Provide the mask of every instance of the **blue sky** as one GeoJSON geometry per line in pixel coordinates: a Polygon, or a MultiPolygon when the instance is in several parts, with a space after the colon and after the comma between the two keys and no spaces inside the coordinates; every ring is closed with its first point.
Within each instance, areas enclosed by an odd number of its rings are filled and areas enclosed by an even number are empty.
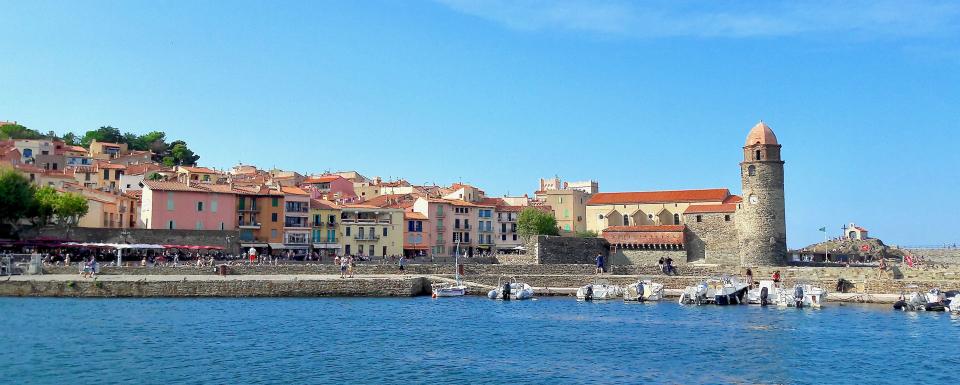
{"type": "Polygon", "coordinates": [[[171,1],[61,2],[0,0],[6,27],[0,37],[0,120],[16,120],[40,131],[81,132],[107,124],[137,133],[156,129],[187,141],[205,165],[224,168],[239,162],[309,172],[355,168],[365,174],[444,184],[460,180],[482,186],[492,195],[532,193],[539,177],[558,175],[568,180],[598,179],[603,192],[726,187],[739,193],[738,164],[746,132],[761,118],[774,129],[784,147],[789,243],[792,248],[822,239],[817,229],[825,224],[835,236],[842,224],[853,220],[890,244],[930,244],[960,242],[960,171],[960,3],[917,1],[778,2],[610,1],[349,1],[271,2],[171,1]]]}

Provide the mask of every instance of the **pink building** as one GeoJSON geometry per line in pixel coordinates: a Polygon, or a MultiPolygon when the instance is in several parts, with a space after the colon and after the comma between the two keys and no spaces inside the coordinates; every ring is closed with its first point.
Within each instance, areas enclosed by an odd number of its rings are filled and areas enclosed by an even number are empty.
{"type": "Polygon", "coordinates": [[[179,182],[159,181],[143,181],[141,219],[143,228],[152,229],[215,230],[236,230],[236,210],[237,204],[236,195],[230,185],[206,184],[188,184],[179,182]]]}
{"type": "Polygon", "coordinates": [[[356,197],[353,182],[339,175],[323,175],[309,177],[304,180],[302,185],[304,189],[309,191],[312,199],[324,199],[335,202],[340,201],[349,201],[356,197]]]}

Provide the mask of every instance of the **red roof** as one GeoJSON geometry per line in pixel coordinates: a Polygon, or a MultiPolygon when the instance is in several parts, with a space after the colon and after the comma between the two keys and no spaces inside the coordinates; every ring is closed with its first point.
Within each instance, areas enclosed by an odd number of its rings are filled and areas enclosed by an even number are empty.
{"type": "Polygon", "coordinates": [[[426,220],[428,220],[427,216],[421,213],[417,212],[405,212],[404,215],[404,219],[426,220]]]}
{"type": "Polygon", "coordinates": [[[711,205],[690,205],[684,212],[684,214],[714,213],[732,213],[736,211],[736,204],[715,204],[711,205]]]}
{"type": "Polygon", "coordinates": [[[324,176],[314,177],[309,177],[304,180],[303,183],[307,184],[326,183],[334,181],[340,179],[344,179],[343,177],[336,175],[328,175],[324,176]]]}
{"type": "Polygon", "coordinates": [[[298,187],[288,186],[281,188],[282,192],[286,194],[297,195],[311,195],[298,187]]]}
{"type": "Polygon", "coordinates": [[[733,204],[740,203],[743,201],[742,197],[741,197],[737,195],[732,195],[723,201],[724,204],[733,204]]]}
{"type": "Polygon", "coordinates": [[[684,245],[684,232],[685,226],[681,225],[664,225],[660,226],[612,226],[602,231],[602,237],[612,244],[617,245],[640,245],[651,244],[684,245]]]}
{"type": "Polygon", "coordinates": [[[143,181],[144,186],[152,190],[165,191],[172,191],[195,192],[206,192],[206,190],[190,186],[184,183],[172,181],[143,181]]]}
{"type": "Polygon", "coordinates": [[[678,202],[722,202],[730,196],[729,189],[705,189],[701,190],[678,190],[666,191],[632,192],[602,193],[594,194],[586,204],[590,205],[617,204],[671,203],[678,202]]]}
{"type": "Polygon", "coordinates": [[[327,209],[329,210],[340,209],[341,207],[335,203],[327,200],[319,199],[312,199],[310,205],[312,209],[327,209]]]}
{"type": "Polygon", "coordinates": [[[181,166],[180,166],[181,167],[179,168],[192,173],[200,173],[215,174],[218,172],[217,171],[204,167],[181,166]]]}

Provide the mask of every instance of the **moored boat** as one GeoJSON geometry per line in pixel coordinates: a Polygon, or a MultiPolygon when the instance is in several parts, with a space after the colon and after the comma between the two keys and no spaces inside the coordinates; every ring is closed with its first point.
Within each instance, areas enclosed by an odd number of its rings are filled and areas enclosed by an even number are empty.
{"type": "Polygon", "coordinates": [[[619,298],[623,295],[624,289],[620,286],[607,283],[596,283],[594,284],[588,284],[579,288],[576,294],[579,301],[603,300],[609,300],[619,298]]]}
{"type": "Polygon", "coordinates": [[[459,256],[459,241],[457,244],[457,249],[455,253],[455,283],[446,283],[434,284],[432,288],[432,298],[445,297],[451,297],[464,296],[466,293],[466,286],[462,284],[460,273],[459,256]]]}
{"type": "Polygon", "coordinates": [[[660,283],[655,283],[650,280],[639,280],[638,282],[628,285],[625,289],[623,295],[625,301],[635,301],[639,302],[652,301],[658,301],[664,298],[664,286],[660,283]]]}
{"type": "Polygon", "coordinates": [[[924,306],[924,311],[946,311],[945,301],[946,303],[946,295],[938,288],[933,288],[925,294],[925,298],[926,302],[924,306]]]}
{"type": "Polygon", "coordinates": [[[797,283],[792,290],[782,290],[778,293],[777,304],[782,307],[791,307],[802,308],[807,307],[818,308],[822,307],[827,295],[827,291],[820,287],[805,283],[797,283]]]}
{"type": "Polygon", "coordinates": [[[706,304],[713,300],[713,290],[707,281],[703,281],[695,285],[686,287],[680,297],[678,302],[681,304],[690,304],[699,305],[706,304]]]}
{"type": "Polygon", "coordinates": [[[514,279],[513,281],[500,284],[495,289],[488,291],[488,298],[492,299],[511,300],[523,300],[532,298],[534,294],[533,288],[529,285],[525,283],[518,282],[514,279]]]}
{"type": "Polygon", "coordinates": [[[746,303],[746,296],[748,289],[747,283],[742,281],[739,278],[726,276],[711,282],[713,290],[714,303],[717,305],[736,305],[746,303]]]}
{"type": "MultiPolygon", "coordinates": [[[[913,291],[909,294],[902,293],[898,301],[893,306],[894,310],[911,311],[925,310],[926,300],[925,296],[916,291],[913,291]]],[[[916,288],[915,284],[907,287],[910,288],[916,288]]]]}

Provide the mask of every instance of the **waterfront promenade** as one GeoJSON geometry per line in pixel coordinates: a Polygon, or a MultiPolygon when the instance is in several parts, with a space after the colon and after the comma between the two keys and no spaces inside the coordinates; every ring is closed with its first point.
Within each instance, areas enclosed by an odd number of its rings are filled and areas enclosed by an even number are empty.
{"type": "MultiPolygon", "coordinates": [[[[453,266],[448,264],[414,264],[406,266],[409,274],[400,274],[395,266],[387,264],[359,264],[354,278],[340,278],[338,268],[329,264],[281,264],[266,266],[230,265],[228,275],[213,275],[213,268],[181,267],[104,267],[95,279],[79,277],[74,267],[47,266],[43,275],[17,275],[0,278],[0,296],[126,297],[259,297],[352,296],[391,297],[429,295],[432,284],[453,281],[453,266]]],[[[687,266],[678,275],[668,276],[656,274],[655,266],[620,265],[611,267],[612,274],[593,275],[591,265],[521,265],[469,264],[464,266],[464,280],[470,295],[482,295],[500,282],[511,279],[528,283],[534,287],[537,295],[573,295],[578,287],[588,283],[604,282],[625,285],[642,278],[664,283],[668,295],[679,295],[680,290],[705,278],[738,273],[737,269],[718,266],[687,266]]],[[[960,289],[960,267],[903,273],[895,280],[892,274],[878,277],[874,268],[784,267],[756,270],[756,279],[763,279],[776,269],[782,271],[785,285],[791,285],[795,282],[811,282],[828,289],[830,301],[871,302],[894,302],[901,291],[926,290],[933,287],[960,289]],[[844,294],[834,289],[839,278],[849,282],[851,287],[844,294]]]]}

